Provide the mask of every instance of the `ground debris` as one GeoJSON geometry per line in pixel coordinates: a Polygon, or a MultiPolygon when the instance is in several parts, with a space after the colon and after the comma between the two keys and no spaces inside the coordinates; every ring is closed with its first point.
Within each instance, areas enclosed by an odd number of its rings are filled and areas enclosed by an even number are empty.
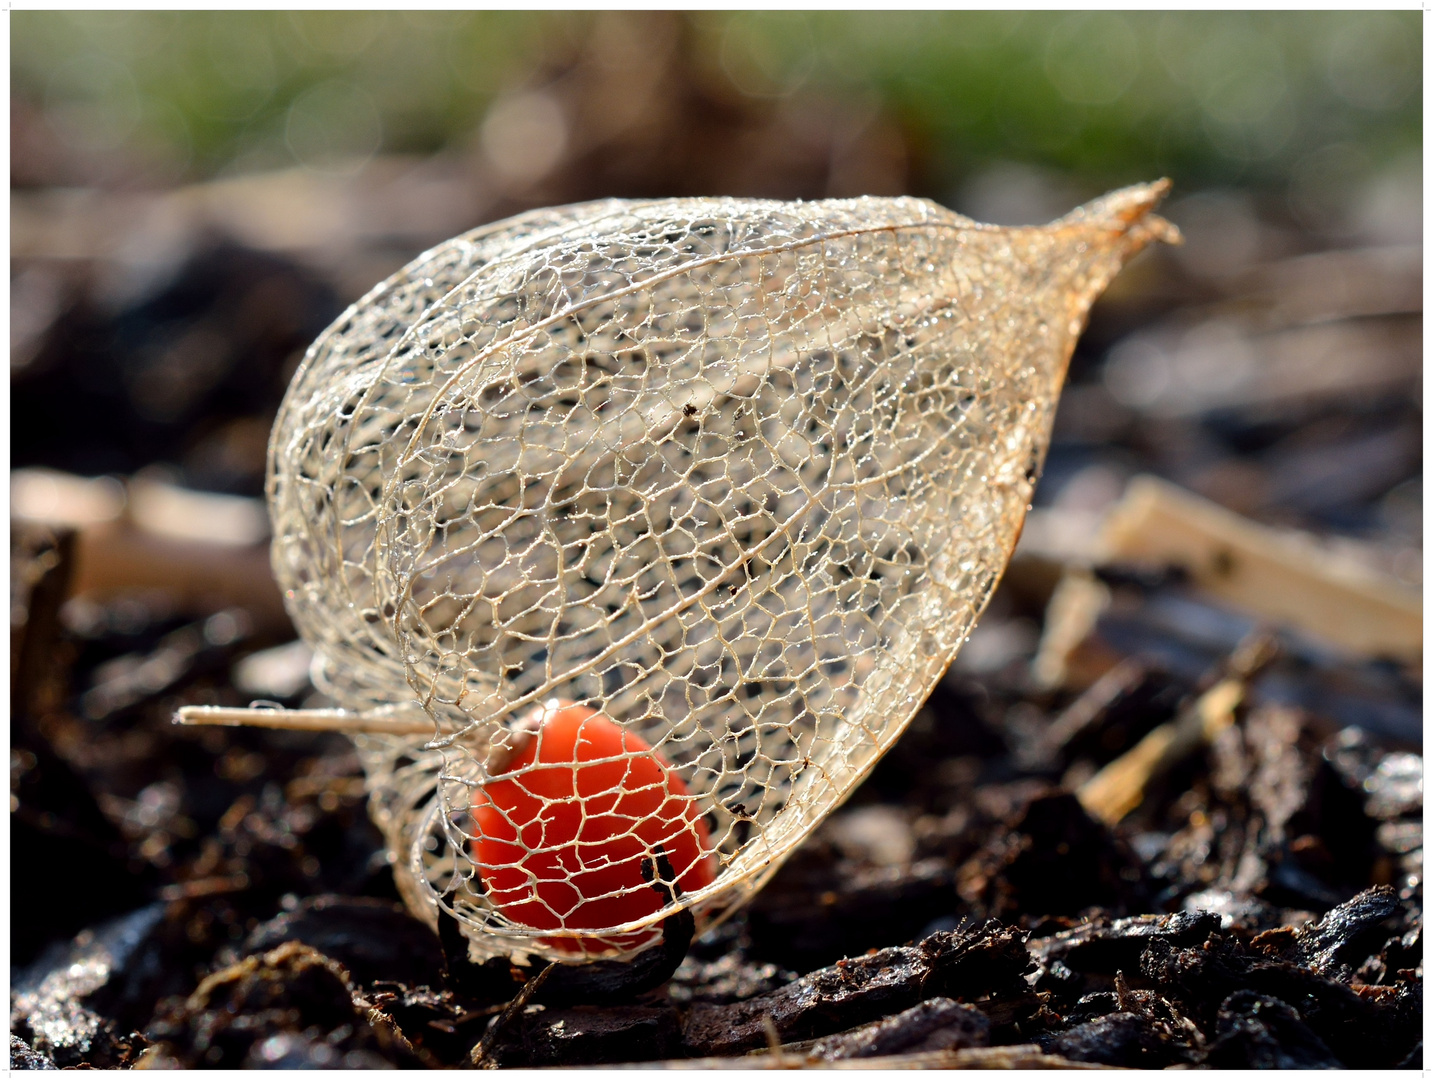
{"type": "Polygon", "coordinates": [[[686,1051],[696,1055],[722,1055],[742,1052],[766,1044],[768,1021],[784,1041],[807,1039],[829,1034],[897,1012],[918,1002],[921,984],[929,969],[920,953],[909,946],[882,950],[872,955],[839,962],[831,968],[822,969],[774,992],[729,1005],[694,1005],[688,1014],[682,1032],[686,1051]]]}
{"type": "Polygon", "coordinates": [[[880,1072],[888,1070],[1087,1070],[1108,1068],[1100,1065],[1077,1061],[1044,1052],[1038,1044],[1021,1044],[948,1050],[920,1051],[889,1056],[821,1061],[807,1057],[801,1050],[783,1046],[775,1052],[727,1057],[690,1058],[624,1066],[631,1069],[698,1071],[734,1070],[749,1071],[788,1070],[814,1067],[823,1069],[880,1072]]]}
{"type": "Polygon", "coordinates": [[[1344,1067],[1318,1036],[1305,1024],[1297,1010],[1279,999],[1247,991],[1237,991],[1220,1005],[1215,1041],[1211,1044],[1204,1063],[1216,1068],[1277,1069],[1333,1069],[1344,1067]]]}
{"type": "Polygon", "coordinates": [[[143,971],[144,947],[164,916],[164,905],[153,905],[81,933],[65,948],[46,951],[12,986],[11,1030],[28,1040],[31,1048],[61,1067],[83,1064],[115,1068],[129,1064],[144,1046],[144,1039],[125,1025],[125,997],[133,991],[133,982],[153,973],[143,971]]]}
{"type": "Polygon", "coordinates": [[[992,1024],[980,1010],[945,997],[935,997],[888,1018],[847,1032],[818,1040],[809,1049],[808,1056],[822,1061],[831,1061],[940,1050],[963,1049],[987,1045],[992,1024]]]}
{"type": "Polygon", "coordinates": [[[1387,924],[1400,911],[1397,896],[1389,886],[1379,886],[1365,891],[1331,910],[1318,922],[1301,927],[1267,931],[1254,939],[1253,945],[1279,957],[1300,963],[1319,973],[1347,982],[1361,965],[1376,952],[1378,944],[1387,941],[1387,924]]]}
{"type": "Polygon", "coordinates": [[[798,975],[771,962],[755,962],[745,958],[744,950],[734,949],[712,960],[704,961],[689,953],[668,985],[669,998],[676,1004],[683,1005],[699,1002],[716,1005],[729,1003],[766,993],[795,980],[798,975]]]}
{"type": "Polygon", "coordinates": [[[677,1053],[681,1045],[680,1016],[672,1005],[664,1005],[580,1006],[557,1008],[530,1007],[516,1024],[500,1037],[489,1055],[502,1067],[536,1067],[556,1065],[599,1065],[657,1060],[677,1053]]]}
{"type": "Polygon", "coordinates": [[[1166,941],[1153,940],[1141,958],[1140,974],[1206,1032],[1217,1027],[1219,1009],[1230,996],[1242,990],[1285,1002],[1315,1032],[1343,1064],[1351,1068],[1391,1067],[1411,1050],[1421,1035],[1421,1021],[1410,1015],[1409,1006],[1415,995],[1421,1007],[1421,984],[1412,984],[1405,990],[1368,986],[1363,993],[1297,964],[1269,959],[1265,953],[1223,934],[1213,934],[1201,946],[1181,947],[1166,941]]]}
{"type": "Polygon", "coordinates": [[[1122,661],[1097,680],[1039,731],[1038,741],[1026,750],[1031,765],[1048,761],[1065,764],[1082,757],[1102,766],[1139,741],[1154,727],[1172,718],[1181,699],[1190,687],[1160,668],[1133,657],[1122,661]]]}
{"type": "Polygon", "coordinates": [[[1031,798],[1003,832],[960,869],[959,894],[975,908],[1001,919],[1022,912],[1072,914],[1096,905],[1123,911],[1138,910],[1147,904],[1144,865],[1124,841],[1088,815],[1074,795],[1054,790],[1031,798]]]}
{"type": "Polygon", "coordinates": [[[808,852],[798,851],[796,858],[815,867],[800,880],[776,892],[758,894],[748,918],[753,944],[763,958],[802,971],[871,948],[888,946],[916,937],[931,921],[949,913],[955,873],[943,859],[926,859],[900,866],[862,866],[822,857],[819,846],[808,852]],[[821,911],[821,919],[811,919],[812,910],[821,911]]]}
{"type": "Polygon", "coordinates": [[[451,991],[409,986],[394,982],[380,981],[371,986],[365,999],[370,1005],[368,1016],[375,1026],[391,1026],[421,1062],[430,1067],[442,1067],[464,1061],[468,1052],[480,1039],[488,1021],[500,1011],[500,1007],[471,1008],[451,991]]]}
{"type": "Polygon", "coordinates": [[[1242,934],[1251,934],[1285,925],[1283,911],[1260,898],[1225,888],[1212,888],[1188,895],[1183,902],[1184,910],[1206,912],[1216,915],[1220,921],[1220,928],[1242,934]]]}
{"type": "Polygon", "coordinates": [[[767,1024],[771,1024],[782,1041],[798,1041],[828,1035],[899,1012],[930,996],[988,996],[993,994],[1022,995],[1027,989],[1023,976],[1034,967],[1025,949],[1023,934],[991,920],[969,931],[939,931],[914,945],[889,948],[842,961],[812,973],[780,989],[730,1005],[694,1005],[688,1013],[682,1036],[690,1053],[722,1055],[750,1049],[768,1042],[767,1024]]]}
{"type": "Polygon", "coordinates": [[[1423,805],[1423,761],[1421,755],[1403,752],[1387,754],[1379,763],[1373,774],[1364,781],[1364,788],[1369,797],[1366,807],[1369,816],[1381,820],[1394,820],[1401,817],[1420,813],[1423,805]]]}
{"type": "Polygon", "coordinates": [[[204,979],[189,998],[158,1017],[150,1031],[169,1054],[186,1067],[369,1068],[411,1062],[410,1052],[383,1026],[370,1025],[362,1002],[356,1002],[346,972],[337,963],[305,945],[290,941],[264,954],[247,958],[204,979]]]}
{"type": "Polygon", "coordinates": [[[413,918],[401,904],[374,898],[321,895],[303,900],[293,910],[284,912],[255,928],[242,944],[245,955],[268,951],[285,942],[294,941],[307,945],[340,963],[356,983],[369,984],[377,980],[389,980],[415,986],[440,987],[442,958],[436,938],[427,927],[413,918]]]}
{"type": "Polygon", "coordinates": [[[1182,946],[1202,944],[1220,925],[1220,917],[1208,912],[1188,911],[1162,916],[1145,915],[1118,919],[1097,918],[1075,928],[1031,941],[1031,950],[1040,965],[1035,986],[1056,991],[1060,997],[1067,999],[1111,986],[1116,974],[1138,972],[1141,958],[1152,941],[1159,941],[1182,946]]]}
{"type": "Polygon", "coordinates": [[[1046,1039],[1041,1043],[1048,1052],[1074,1060],[1113,1066],[1137,1068],[1162,1068],[1170,1064],[1187,1062],[1189,1057],[1185,1049],[1170,1041],[1144,1017],[1124,1012],[1116,1012],[1076,1025],[1046,1039]]]}
{"type": "Polygon", "coordinates": [[[1423,963],[1421,925],[1415,925],[1403,933],[1387,939],[1378,953],[1364,961],[1355,974],[1357,980],[1366,985],[1390,984],[1396,981],[1410,981],[1421,980],[1423,963]]]}
{"type": "Polygon", "coordinates": [[[10,1038],[10,1066],[11,1071],[26,1070],[54,1070],[58,1068],[49,1057],[32,1049],[29,1045],[13,1033],[10,1038]]]}

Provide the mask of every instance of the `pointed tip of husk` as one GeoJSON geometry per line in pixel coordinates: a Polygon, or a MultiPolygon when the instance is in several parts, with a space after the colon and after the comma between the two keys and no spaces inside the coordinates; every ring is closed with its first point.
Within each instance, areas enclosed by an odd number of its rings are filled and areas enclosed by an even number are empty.
{"type": "Polygon", "coordinates": [[[1152,182],[1133,185],[1108,193],[1076,209],[1055,223],[1059,227],[1093,228],[1116,232],[1138,240],[1140,246],[1151,241],[1179,244],[1183,242],[1182,234],[1176,226],[1153,212],[1172,189],[1172,181],[1166,177],[1152,182]]]}

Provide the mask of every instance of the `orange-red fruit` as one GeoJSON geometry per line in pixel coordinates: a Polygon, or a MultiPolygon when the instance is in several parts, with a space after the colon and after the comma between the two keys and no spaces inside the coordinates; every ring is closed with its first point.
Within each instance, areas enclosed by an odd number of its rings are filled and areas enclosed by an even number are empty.
{"type": "MultiPolygon", "coordinates": [[[[642,918],[666,906],[662,897],[642,876],[643,863],[660,844],[684,893],[710,885],[714,877],[708,830],[684,784],[663,757],[641,738],[586,706],[563,703],[543,709],[536,733],[503,764],[503,775],[477,790],[472,805],[475,827],[474,857],[487,893],[497,909],[515,923],[541,930],[597,930],[642,918]]],[[[653,939],[656,930],[602,939],[628,947],[653,939]]],[[[543,939],[553,946],[576,951],[583,944],[571,937],[543,939]]]]}

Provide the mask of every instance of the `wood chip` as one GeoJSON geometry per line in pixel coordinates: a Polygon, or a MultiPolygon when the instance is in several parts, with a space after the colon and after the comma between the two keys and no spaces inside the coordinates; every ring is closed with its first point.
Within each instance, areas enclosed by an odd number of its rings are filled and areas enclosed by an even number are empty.
{"type": "Polygon", "coordinates": [[[1182,566],[1195,584],[1221,600],[1264,619],[1283,624],[1352,653],[1370,657],[1391,657],[1411,663],[1422,655],[1421,597],[1411,590],[1344,555],[1325,549],[1310,534],[1277,530],[1256,523],[1168,483],[1149,476],[1135,477],[1107,520],[1101,543],[1107,560],[1182,566]]]}
{"type": "Polygon", "coordinates": [[[1128,752],[1113,760],[1078,789],[1077,796],[1088,813],[1111,826],[1124,818],[1142,803],[1146,786],[1200,746],[1207,745],[1235,722],[1235,710],[1242,704],[1248,681],[1273,658],[1277,645],[1270,634],[1255,634],[1238,649],[1229,662],[1230,673],[1201,695],[1174,720],[1156,727],[1128,752]]]}

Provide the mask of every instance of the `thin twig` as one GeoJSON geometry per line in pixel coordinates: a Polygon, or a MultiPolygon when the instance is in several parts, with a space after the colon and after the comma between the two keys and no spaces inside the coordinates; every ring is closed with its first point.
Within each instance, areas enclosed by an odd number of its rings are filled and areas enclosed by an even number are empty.
{"type": "Polygon", "coordinates": [[[1246,637],[1225,662],[1223,677],[1178,714],[1176,719],[1154,728],[1134,747],[1106,765],[1078,789],[1077,796],[1089,815],[1112,826],[1142,804],[1148,785],[1196,749],[1212,743],[1219,733],[1235,722],[1235,710],[1242,704],[1248,684],[1277,654],[1277,637],[1261,627],[1246,637]]]}

